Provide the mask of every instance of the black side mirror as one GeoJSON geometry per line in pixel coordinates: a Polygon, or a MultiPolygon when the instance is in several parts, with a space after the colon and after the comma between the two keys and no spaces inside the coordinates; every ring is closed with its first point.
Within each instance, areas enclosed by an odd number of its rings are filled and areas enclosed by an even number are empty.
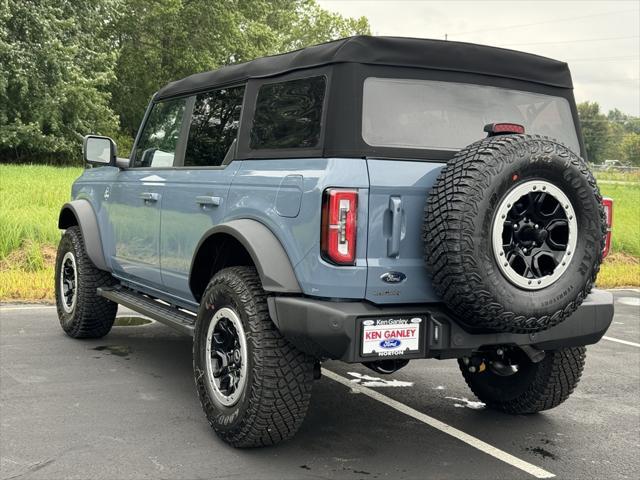
{"type": "Polygon", "coordinates": [[[96,165],[115,165],[117,156],[117,147],[114,141],[110,138],[105,136],[88,135],[83,138],[83,157],[85,162],[96,165]]]}

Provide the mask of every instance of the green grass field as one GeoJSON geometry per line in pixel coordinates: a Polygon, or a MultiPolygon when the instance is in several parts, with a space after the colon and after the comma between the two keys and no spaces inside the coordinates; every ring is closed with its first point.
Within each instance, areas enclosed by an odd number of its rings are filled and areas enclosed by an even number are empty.
{"type": "Polygon", "coordinates": [[[624,172],[612,170],[607,171],[598,171],[594,172],[596,177],[598,181],[607,182],[611,181],[622,182],[640,182],[640,170],[636,170],[631,172],[624,172]]]}
{"type": "Polygon", "coordinates": [[[55,251],[60,235],[57,225],[57,218],[60,207],[70,196],[70,185],[81,173],[81,168],[65,168],[41,166],[16,166],[0,165],[0,300],[39,299],[53,299],[53,264],[55,257],[55,251]]]}
{"type": "MultiPolygon", "coordinates": [[[[51,300],[53,296],[53,267],[56,247],[61,234],[56,225],[60,206],[70,198],[70,185],[81,173],[82,169],[39,166],[22,166],[0,165],[0,301],[30,300],[51,300]]],[[[606,261],[598,278],[598,285],[602,287],[640,286],[640,183],[637,176],[616,176],[615,181],[637,182],[631,185],[607,183],[608,174],[601,186],[602,194],[614,198],[615,202],[613,248],[612,253],[606,261]]]]}
{"type": "Polygon", "coordinates": [[[614,211],[613,220],[614,224],[613,237],[613,252],[622,252],[636,257],[640,257],[640,183],[633,185],[607,184],[602,182],[600,189],[603,196],[614,198],[614,211]]]}

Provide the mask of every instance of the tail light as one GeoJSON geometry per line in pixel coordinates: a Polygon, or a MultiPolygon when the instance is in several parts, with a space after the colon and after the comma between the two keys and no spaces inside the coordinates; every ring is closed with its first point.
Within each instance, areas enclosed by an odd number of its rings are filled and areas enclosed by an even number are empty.
{"type": "Polygon", "coordinates": [[[333,263],[343,265],[354,265],[356,256],[356,228],[358,190],[330,188],[324,191],[322,210],[321,239],[321,250],[323,258],[333,263]]]}
{"type": "Polygon", "coordinates": [[[603,252],[603,258],[607,256],[610,250],[611,244],[611,240],[613,221],[613,199],[609,198],[603,198],[602,202],[605,212],[605,218],[607,230],[605,238],[605,246],[603,252]]]}

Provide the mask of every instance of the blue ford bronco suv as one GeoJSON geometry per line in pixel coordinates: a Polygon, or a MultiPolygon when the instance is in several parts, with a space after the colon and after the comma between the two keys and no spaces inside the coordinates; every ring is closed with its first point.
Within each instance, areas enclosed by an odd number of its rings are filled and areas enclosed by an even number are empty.
{"type": "Polygon", "coordinates": [[[61,327],[72,338],[99,338],[111,331],[118,303],[193,336],[193,375],[205,416],[221,438],[237,448],[270,445],[293,436],[304,419],[321,362],[331,359],[364,364],[380,374],[392,373],[414,359],[457,359],[463,376],[474,394],[491,408],[514,414],[533,413],[560,405],[577,386],[585,361],[585,346],[599,341],[613,320],[612,295],[592,288],[609,241],[612,202],[602,198],[586,163],[569,69],[565,63],[520,52],[464,43],[417,39],[357,36],[198,74],[168,84],[153,96],[128,159],[118,158],[115,143],[107,137],[87,135],[82,149],[89,166],[72,187],[72,200],[61,208],[58,227],[64,230],[56,262],[56,301],[61,327]]]}

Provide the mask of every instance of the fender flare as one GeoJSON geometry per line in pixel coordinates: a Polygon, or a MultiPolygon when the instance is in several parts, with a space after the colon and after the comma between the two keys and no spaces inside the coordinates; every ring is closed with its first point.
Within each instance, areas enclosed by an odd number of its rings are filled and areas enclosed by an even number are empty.
{"type": "Polygon", "coordinates": [[[90,202],[84,199],[78,199],[64,204],[60,212],[58,222],[58,228],[65,229],[75,225],[79,226],[82,234],[86,252],[92,262],[98,269],[102,270],[109,271],[104,255],[104,252],[96,215],[90,202]]]}
{"type": "Polygon", "coordinates": [[[232,236],[247,250],[257,270],[265,291],[284,293],[302,293],[289,258],[282,245],[270,229],[258,221],[249,219],[238,219],[229,221],[215,226],[208,230],[201,238],[196,248],[189,273],[189,285],[193,293],[193,274],[201,249],[207,240],[215,235],[224,234],[232,236]]]}

